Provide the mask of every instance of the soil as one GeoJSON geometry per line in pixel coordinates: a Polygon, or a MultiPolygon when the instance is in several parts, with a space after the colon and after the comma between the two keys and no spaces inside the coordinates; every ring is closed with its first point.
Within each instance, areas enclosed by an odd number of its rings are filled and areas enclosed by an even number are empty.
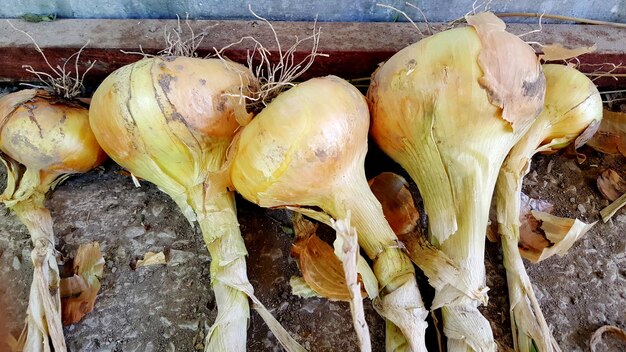
{"type": "MultiPolygon", "coordinates": [[[[52,213],[58,250],[65,257],[72,257],[80,244],[98,240],[106,262],[101,288],[94,310],[79,322],[64,329],[70,351],[190,351],[202,349],[203,336],[217,315],[215,299],[210,288],[209,257],[198,230],[188,223],[172,201],[155,187],[147,183],[136,189],[130,178],[109,161],[104,166],[86,174],[70,178],[50,194],[46,204],[52,213]],[[168,264],[133,269],[132,263],[149,251],[165,251],[168,264]]],[[[539,264],[526,264],[543,312],[563,351],[588,351],[591,334],[599,327],[608,324],[626,328],[626,213],[623,209],[606,224],[599,222],[562,257],[553,257],[539,264]]],[[[310,351],[357,351],[348,304],[316,298],[303,299],[290,294],[289,277],[298,274],[297,263],[289,256],[293,235],[283,211],[261,209],[238,197],[237,202],[242,232],[249,250],[248,274],[259,298],[294,337],[310,351]]],[[[584,147],[587,159],[582,165],[561,155],[536,157],[524,189],[530,197],[551,201],[555,206],[555,214],[592,222],[598,220],[600,210],[608,204],[595,185],[596,176],[608,166],[622,173],[626,170],[626,159],[621,156],[603,155],[584,147]]],[[[17,334],[22,328],[32,274],[29,234],[17,218],[0,205],[0,317],[5,317],[7,328],[17,334]]],[[[487,242],[486,261],[490,301],[483,311],[490,320],[496,337],[503,350],[512,347],[505,273],[498,244],[487,242]]],[[[280,351],[280,347],[257,314],[252,311],[248,339],[249,351],[280,351]]],[[[366,299],[366,313],[372,337],[374,351],[384,351],[384,324],[366,299]]],[[[383,170],[401,171],[372,145],[367,164],[368,174],[372,176],[383,170]]],[[[622,342],[608,339],[596,351],[617,351],[626,349],[622,342]]],[[[432,351],[436,350],[434,329],[428,328],[432,351]]],[[[433,293],[422,283],[423,294],[427,299],[433,293]]],[[[0,190],[4,185],[5,170],[0,170],[0,190]]]]}

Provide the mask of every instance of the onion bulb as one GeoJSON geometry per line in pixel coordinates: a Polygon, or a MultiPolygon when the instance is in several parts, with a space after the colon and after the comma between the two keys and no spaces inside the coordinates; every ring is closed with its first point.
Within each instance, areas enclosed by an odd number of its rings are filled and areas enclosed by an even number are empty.
{"type": "Polygon", "coordinates": [[[462,270],[457,280],[448,280],[447,284],[436,289],[435,300],[443,303],[444,332],[448,338],[448,351],[495,351],[496,345],[489,323],[478,311],[477,306],[486,299],[484,256],[485,236],[491,199],[499,169],[508,152],[528,128],[542,108],[545,85],[541,67],[533,49],[517,37],[505,31],[505,24],[490,12],[465,17],[470,26],[448,30],[424,39],[399,51],[374,73],[368,93],[372,118],[372,136],[383,151],[404,167],[416,183],[423,198],[429,222],[429,240],[462,270]],[[468,292],[482,292],[483,298],[468,296],[468,292]]]}
{"type": "MultiPolygon", "coordinates": [[[[543,66],[546,82],[544,109],[520,141],[512,148],[501,169],[496,188],[496,199],[499,230],[501,237],[509,291],[510,311],[515,351],[560,351],[549,329],[533,291],[520,254],[521,247],[529,247],[520,243],[520,224],[521,194],[523,177],[529,172],[531,159],[537,152],[553,152],[566,146],[576,140],[576,147],[585,142],[599,125],[602,115],[602,102],[599,92],[591,80],[573,67],[549,64],[543,66]],[[592,131],[585,136],[585,130],[592,131]],[[578,139],[580,134],[583,140],[578,139]]],[[[530,257],[538,261],[550,253],[565,250],[591,227],[577,220],[565,219],[538,212],[533,212],[540,222],[549,247],[530,257]]]]}
{"type": "Polygon", "coordinates": [[[120,68],[107,77],[94,94],[90,110],[90,122],[96,138],[110,157],[134,175],[153,183],[174,200],[192,224],[197,220],[211,256],[211,282],[218,308],[218,317],[206,337],[205,351],[245,351],[247,330],[249,319],[249,297],[258,305],[258,311],[284,346],[290,351],[303,350],[282,328],[257,299],[247,277],[245,259],[247,253],[237,219],[233,193],[228,190],[229,181],[225,166],[226,152],[238,127],[251,116],[247,113],[243,97],[254,80],[244,66],[223,60],[182,57],[152,57],[120,68]]]}
{"type": "Polygon", "coordinates": [[[387,344],[388,350],[408,348],[414,351],[425,351],[424,335],[426,324],[424,320],[427,314],[417,287],[413,265],[399,247],[396,236],[384,217],[381,206],[369,189],[364,170],[364,160],[367,150],[367,138],[370,118],[367,105],[363,96],[356,88],[340,78],[329,76],[304,82],[279,95],[242,130],[231,162],[231,179],[237,191],[247,199],[263,207],[318,207],[335,219],[346,219],[351,211],[351,225],[357,229],[359,244],[373,263],[374,272],[379,282],[380,298],[374,302],[380,313],[387,319],[388,327],[387,344]],[[401,330],[401,336],[394,324],[401,330]]]}
{"type": "Polygon", "coordinates": [[[34,269],[26,320],[26,326],[20,339],[20,348],[25,351],[67,351],[62,328],[59,284],[60,278],[55,253],[55,240],[50,213],[45,206],[45,194],[71,174],[84,173],[101,164],[106,156],[98,144],[89,126],[88,109],[76,101],[55,97],[46,91],[30,89],[8,94],[0,99],[0,158],[7,170],[7,186],[0,199],[28,228],[34,248],[30,254],[34,269]]]}

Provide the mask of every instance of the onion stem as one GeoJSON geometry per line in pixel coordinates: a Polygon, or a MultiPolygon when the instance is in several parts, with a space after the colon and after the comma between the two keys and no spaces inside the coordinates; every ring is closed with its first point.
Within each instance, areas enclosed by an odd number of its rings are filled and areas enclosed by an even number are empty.
{"type": "Polygon", "coordinates": [[[341,246],[337,244],[338,255],[343,265],[345,279],[350,295],[350,305],[353,323],[361,352],[371,352],[371,340],[367,324],[364,313],[361,291],[361,287],[357,279],[358,275],[357,268],[359,256],[358,236],[355,228],[350,225],[350,217],[336,221],[332,221],[331,223],[337,234],[337,241],[341,242],[341,246]]]}
{"type": "Polygon", "coordinates": [[[608,206],[600,211],[600,212],[603,222],[608,222],[608,220],[624,206],[626,205],[626,193],[625,193],[608,206]]]}
{"type": "Polygon", "coordinates": [[[25,327],[20,338],[19,344],[24,351],[44,351],[49,350],[49,338],[55,351],[67,351],[62,329],[60,292],[59,288],[60,277],[56,259],[54,245],[55,241],[50,213],[44,206],[44,193],[35,192],[29,199],[17,202],[11,208],[29,231],[34,248],[31,252],[31,258],[33,266],[33,280],[31,286],[25,327]]]}
{"type": "Polygon", "coordinates": [[[539,219],[537,211],[532,215],[543,222],[542,228],[550,244],[549,251],[544,250],[530,258],[518,244],[521,240],[520,227],[521,195],[523,178],[529,172],[532,157],[539,152],[554,152],[572,143],[577,147],[585,142],[596,129],[602,114],[602,105],[599,93],[593,83],[581,73],[570,67],[558,65],[543,65],[546,82],[546,92],[543,110],[523,136],[510,151],[501,168],[496,187],[496,199],[498,228],[501,238],[508,283],[511,321],[515,350],[525,352],[537,351],[544,352],[561,351],[550,331],[540,308],[522,260],[522,255],[534,261],[538,261],[555,253],[562,254],[574,241],[591,227],[576,220],[562,219],[547,215],[539,219]],[[551,229],[543,227],[557,221],[568,225],[553,225],[551,229]]]}
{"type": "Polygon", "coordinates": [[[254,290],[248,279],[245,259],[247,252],[237,219],[234,195],[224,187],[220,190],[218,185],[223,184],[224,173],[210,173],[204,184],[199,185],[188,192],[189,204],[194,211],[203,236],[204,241],[211,256],[210,272],[211,276],[211,285],[215,295],[218,309],[218,315],[205,340],[205,351],[245,351],[248,323],[250,315],[248,297],[254,302],[256,309],[286,351],[305,351],[279,323],[254,295],[254,290]]]}
{"type": "Polygon", "coordinates": [[[387,333],[388,349],[390,341],[396,341],[394,350],[405,343],[414,351],[426,351],[425,342],[425,331],[427,326],[425,319],[428,313],[424,305],[416,282],[414,268],[409,258],[400,248],[397,237],[385,219],[381,206],[369,189],[362,189],[358,186],[368,187],[364,175],[361,180],[351,180],[346,182],[345,191],[336,193],[330,209],[328,211],[334,218],[346,218],[348,209],[351,213],[353,226],[357,229],[359,243],[367,255],[373,262],[373,270],[379,282],[379,287],[383,291],[375,305],[380,314],[387,319],[387,333]],[[396,325],[402,333],[399,337],[389,334],[399,331],[388,324],[396,325]],[[401,338],[402,334],[406,340],[401,338]]]}
{"type": "Polygon", "coordinates": [[[227,191],[211,194],[199,190],[190,194],[191,205],[197,215],[198,223],[202,232],[204,241],[212,259],[210,265],[211,285],[214,292],[218,309],[218,315],[205,340],[205,351],[245,351],[248,320],[250,315],[247,294],[228,283],[233,280],[237,280],[249,286],[246,270],[245,257],[247,253],[243,239],[240,233],[235,211],[233,195],[227,191]]]}
{"type": "Polygon", "coordinates": [[[540,133],[530,133],[536,130],[540,131],[547,127],[545,122],[537,120],[530,131],[511,150],[501,169],[496,188],[497,194],[496,198],[498,213],[498,227],[501,237],[509,293],[511,324],[515,351],[533,351],[533,347],[540,351],[560,351],[550,331],[534,294],[530,280],[526,272],[518,246],[520,238],[519,228],[520,197],[522,189],[522,179],[529,167],[530,159],[544,136],[540,133]]]}

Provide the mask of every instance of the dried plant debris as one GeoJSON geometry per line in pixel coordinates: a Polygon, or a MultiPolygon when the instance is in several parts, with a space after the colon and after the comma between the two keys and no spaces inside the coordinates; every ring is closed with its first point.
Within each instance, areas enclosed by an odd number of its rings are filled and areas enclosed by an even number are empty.
{"type": "MultiPolygon", "coordinates": [[[[316,232],[318,225],[307,220],[301,215],[294,216],[294,231],[296,235],[296,240],[292,249],[292,256],[296,259],[304,280],[311,289],[319,296],[333,300],[350,302],[351,296],[346,283],[342,263],[336,255],[332,247],[317,236],[316,232]]],[[[357,280],[362,286],[362,298],[367,296],[360,274],[357,280]]],[[[302,288],[301,282],[297,281],[292,283],[301,284],[297,287],[302,288]]],[[[301,292],[305,295],[309,295],[311,293],[301,292]]],[[[300,291],[292,286],[292,290],[300,291]]]]}
{"type": "Polygon", "coordinates": [[[501,240],[500,235],[498,232],[497,223],[493,218],[491,215],[490,218],[486,231],[486,236],[487,240],[493,243],[500,243],[501,240]]]}
{"type": "Polygon", "coordinates": [[[400,176],[390,172],[384,172],[368,181],[370,188],[380,202],[387,220],[394,231],[398,235],[406,234],[414,230],[419,219],[419,214],[416,208],[411,194],[408,188],[408,184],[405,179],[400,176]]]}
{"type": "Polygon", "coordinates": [[[553,206],[550,202],[531,198],[522,193],[521,195],[520,222],[520,234],[519,247],[521,255],[525,258],[536,263],[548,258],[556,254],[563,256],[571,246],[591,228],[596,223],[587,224],[577,219],[562,218],[552,215],[553,206]]]}
{"type": "Polygon", "coordinates": [[[547,241],[541,233],[540,227],[541,223],[532,215],[532,211],[537,211],[547,213],[551,213],[553,210],[553,204],[545,200],[540,200],[531,198],[521,192],[521,203],[519,219],[520,223],[519,233],[520,231],[520,243],[528,243],[526,244],[541,242],[547,245],[547,241]]]}
{"type": "Polygon", "coordinates": [[[291,276],[289,283],[292,291],[290,292],[294,295],[303,298],[311,298],[315,297],[319,298],[321,296],[311,288],[303,277],[297,276],[291,276]]]}
{"type": "Polygon", "coordinates": [[[603,113],[603,118],[599,129],[597,132],[586,144],[603,153],[612,154],[617,154],[619,153],[626,156],[626,113],[611,111],[605,109],[603,113]]]}
{"type": "Polygon", "coordinates": [[[597,180],[597,184],[598,188],[604,197],[610,201],[614,201],[618,199],[622,194],[626,193],[626,182],[619,174],[619,173],[612,169],[607,169],[599,176],[597,180]]]}
{"type": "Polygon", "coordinates": [[[356,230],[349,225],[349,218],[335,222],[328,217],[329,223],[337,232],[337,237],[334,249],[316,235],[318,225],[306,220],[302,214],[296,212],[293,218],[295,241],[292,251],[292,256],[296,258],[303,277],[291,277],[290,282],[293,294],[303,298],[322,297],[332,300],[346,301],[350,303],[354,327],[357,334],[361,351],[371,351],[371,342],[367,325],[365,321],[362,300],[369,295],[372,299],[377,296],[378,283],[372,271],[365,260],[359,254],[359,248],[356,235],[356,230]]]}
{"type": "Polygon", "coordinates": [[[600,214],[602,219],[605,223],[623,207],[626,205],[626,193],[625,193],[608,206],[600,211],[600,214]]]}
{"type": "Polygon", "coordinates": [[[587,224],[577,219],[573,219],[558,217],[545,212],[531,211],[532,219],[537,222],[533,227],[533,232],[526,232],[522,233],[520,227],[520,234],[519,249],[523,257],[535,263],[542,261],[556,254],[563,256],[572,245],[581,237],[590,230],[595,223],[587,224]]]}
{"type": "Polygon", "coordinates": [[[359,281],[358,267],[359,255],[359,249],[357,233],[355,228],[351,226],[350,221],[351,214],[349,210],[346,218],[335,221],[331,221],[331,225],[335,229],[337,236],[335,243],[335,254],[341,261],[343,266],[346,284],[350,295],[350,304],[353,323],[354,328],[357,335],[359,346],[361,352],[371,352],[371,340],[367,323],[365,319],[363,304],[363,287],[359,281]]]}
{"type": "Polygon", "coordinates": [[[82,319],[82,317],[93,310],[98,292],[101,286],[99,279],[102,277],[105,261],[101,253],[98,241],[79,246],[76,256],[73,261],[73,276],[61,279],[60,285],[61,291],[62,321],[64,325],[68,325],[76,323],[82,319]]]}
{"type": "Polygon", "coordinates": [[[600,214],[603,222],[606,222],[622,208],[626,203],[626,182],[619,174],[619,173],[612,169],[607,169],[598,177],[597,182],[598,188],[605,198],[612,202],[610,205],[600,211],[600,214]]]}
{"type": "Polygon", "coordinates": [[[540,55],[540,58],[546,61],[553,61],[568,60],[584,54],[587,54],[595,51],[598,48],[595,44],[589,47],[565,48],[562,44],[558,43],[543,45],[542,50],[543,54],[540,55]]]}
{"type": "Polygon", "coordinates": [[[595,331],[590,340],[590,348],[592,352],[596,352],[598,344],[603,340],[604,335],[612,335],[617,339],[625,342],[624,347],[626,349],[626,331],[616,326],[609,325],[605,325],[595,331]]]}
{"type": "Polygon", "coordinates": [[[143,259],[137,260],[137,262],[135,268],[150,266],[155,265],[166,265],[167,263],[164,252],[163,253],[162,251],[157,253],[153,252],[149,252],[145,253],[143,259]]]}

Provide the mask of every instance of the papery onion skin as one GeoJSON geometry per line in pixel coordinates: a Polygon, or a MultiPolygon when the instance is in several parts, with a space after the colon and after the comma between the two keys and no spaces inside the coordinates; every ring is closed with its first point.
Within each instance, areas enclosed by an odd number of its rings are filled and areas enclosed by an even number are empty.
{"type": "Polygon", "coordinates": [[[137,176],[156,184],[166,192],[181,192],[203,182],[207,172],[216,170],[223,163],[224,153],[214,152],[211,148],[226,148],[239,125],[237,121],[247,119],[249,115],[239,96],[241,86],[245,88],[251,80],[244,66],[215,59],[207,60],[183,57],[167,58],[156,57],[142,60],[119,69],[106,78],[94,94],[90,110],[92,128],[104,150],[119,164],[137,176]],[[218,155],[220,160],[212,160],[218,155]],[[119,110],[111,112],[111,108],[119,110]]]}
{"type": "Polygon", "coordinates": [[[347,181],[345,175],[354,173],[363,162],[367,149],[366,141],[368,122],[362,118],[368,114],[363,98],[358,91],[349,89],[337,78],[330,77],[322,79],[312,79],[295,92],[302,92],[305,87],[307,92],[315,92],[325,98],[315,97],[308,98],[304,93],[291,92],[276,99],[279,103],[269,105],[257,117],[269,115],[272,119],[256,118],[242,132],[241,139],[246,143],[240,143],[231,170],[231,176],[238,191],[245,197],[264,207],[280,206],[285,204],[284,198],[289,197],[297,198],[300,205],[308,205],[326,202],[332,195],[332,191],[347,181]],[[326,105],[316,103],[328,98],[326,105]],[[305,116],[308,118],[295,118],[295,116],[305,116]],[[248,136],[257,136],[261,137],[256,139],[248,136]]]}
{"type": "MultiPolygon", "coordinates": [[[[83,173],[101,164],[106,158],[106,154],[99,146],[89,126],[88,109],[76,103],[68,103],[51,96],[46,91],[28,90],[19,92],[22,102],[14,107],[9,114],[0,119],[0,149],[13,159],[30,168],[48,173],[63,174],[83,173]]],[[[4,105],[14,98],[8,95],[0,99],[0,105],[4,105]]]]}
{"type": "Polygon", "coordinates": [[[594,123],[599,124],[602,118],[602,101],[599,91],[593,82],[581,72],[570,66],[551,64],[545,64],[543,68],[546,79],[546,96],[555,95],[555,99],[546,99],[543,110],[537,119],[546,123],[541,146],[547,146],[541,150],[545,152],[547,148],[554,151],[564,148],[574,141],[582,132],[594,123]]]}

